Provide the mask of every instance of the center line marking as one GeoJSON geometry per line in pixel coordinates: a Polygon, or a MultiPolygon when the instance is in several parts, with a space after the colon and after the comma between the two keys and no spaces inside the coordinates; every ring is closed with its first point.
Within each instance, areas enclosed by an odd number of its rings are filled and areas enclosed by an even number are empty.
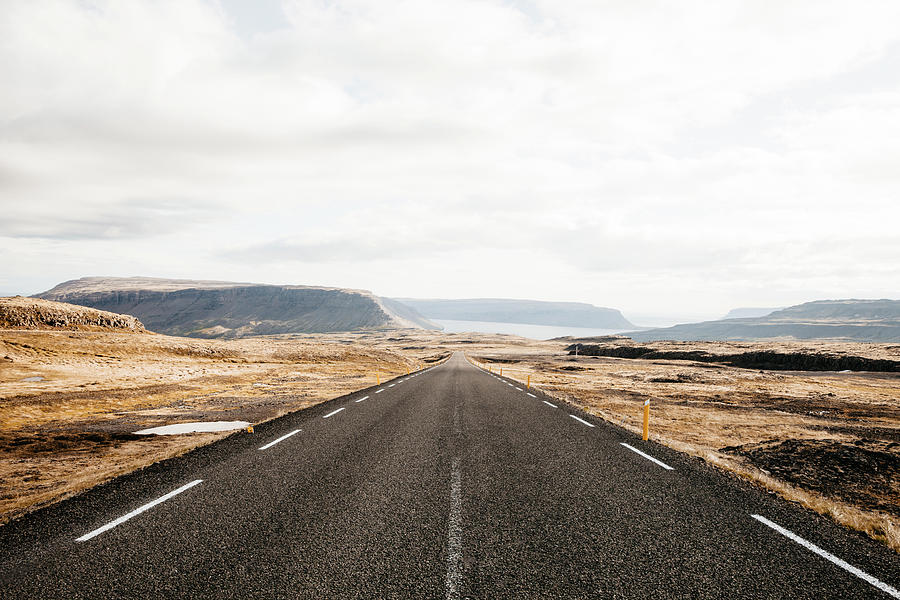
{"type": "Polygon", "coordinates": [[[393,387],[397,384],[391,384],[387,387],[393,387]]]}
{"type": "Polygon", "coordinates": [[[574,415],[569,414],[571,415],[569,416],[583,424],[592,428],[596,426],[574,415]]]}
{"type": "Polygon", "coordinates": [[[549,406],[553,408],[557,408],[557,406],[545,400],[543,402],[549,406]]]}
{"type": "Polygon", "coordinates": [[[651,456],[628,444],[623,442],[621,445],[629,449],[656,464],[662,467],[667,470],[674,470],[674,468],[651,456]]]}
{"type": "Polygon", "coordinates": [[[355,401],[357,403],[361,402],[369,398],[369,396],[367,395],[355,401]]]}
{"type": "Polygon", "coordinates": [[[522,388],[516,387],[514,388],[519,391],[523,391],[522,388]]]}
{"type": "Polygon", "coordinates": [[[531,393],[527,393],[527,395],[533,398],[537,398],[536,397],[535,395],[531,393]]]}
{"type": "Polygon", "coordinates": [[[204,480],[197,479],[159,498],[136,509],[117,519],[76,539],[75,542],[81,542],[89,540],[150,509],[159,504],[199,484],[204,480]]]}
{"type": "Polygon", "coordinates": [[[326,415],[322,417],[324,418],[328,418],[346,409],[344,408],[346,407],[342,407],[338,409],[337,409],[326,415]]]}
{"type": "Polygon", "coordinates": [[[458,459],[454,458],[452,464],[450,494],[450,508],[448,528],[448,556],[447,575],[445,584],[447,600],[454,600],[460,598],[460,584],[462,576],[462,538],[461,515],[461,473],[458,459]]]}
{"type": "Polygon", "coordinates": [[[380,389],[375,392],[376,394],[380,393],[384,391],[384,388],[382,388],[380,389]]]}
{"type": "Polygon", "coordinates": [[[751,517],[771,528],[786,537],[810,550],[820,556],[858,577],[895,598],[900,598],[900,591],[855,567],[799,536],[760,515],[752,514],[751,517]]]}

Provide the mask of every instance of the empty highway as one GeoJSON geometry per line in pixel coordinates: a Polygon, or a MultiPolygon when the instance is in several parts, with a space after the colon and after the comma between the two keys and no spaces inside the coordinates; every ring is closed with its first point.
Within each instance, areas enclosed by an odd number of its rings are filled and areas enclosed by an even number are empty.
{"type": "Polygon", "coordinates": [[[900,557],[886,547],[681,454],[635,436],[520,384],[477,369],[458,353],[445,363],[257,426],[255,434],[240,433],[176,459],[162,462],[0,527],[0,598],[900,598],[900,557]]]}

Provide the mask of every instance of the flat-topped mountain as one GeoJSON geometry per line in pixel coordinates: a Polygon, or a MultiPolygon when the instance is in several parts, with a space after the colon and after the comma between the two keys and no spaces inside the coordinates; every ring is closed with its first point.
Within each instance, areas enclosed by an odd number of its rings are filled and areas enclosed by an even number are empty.
{"type": "Polygon", "coordinates": [[[900,342],[900,300],[879,299],[875,300],[846,299],[814,301],[778,310],[765,316],[753,318],[731,318],[723,320],[685,324],[624,334],[636,341],[671,340],[689,341],[740,340],[758,340],[780,338],[801,340],[824,339],[877,342],[900,342]]]}
{"type": "Polygon", "coordinates": [[[290,333],[316,333],[373,329],[398,328],[441,329],[411,308],[363,290],[309,286],[286,286],[216,281],[185,280],[138,277],[122,278],[104,277],[88,277],[60,284],[36,297],[137,316],[151,330],[172,335],[213,338],[290,333]]]}
{"type": "Polygon", "coordinates": [[[506,299],[426,299],[398,298],[397,300],[415,309],[420,313],[430,319],[437,319],[542,325],[568,327],[577,327],[622,330],[636,327],[616,309],[600,307],[585,303],[567,302],[550,302],[530,300],[506,299]]]}

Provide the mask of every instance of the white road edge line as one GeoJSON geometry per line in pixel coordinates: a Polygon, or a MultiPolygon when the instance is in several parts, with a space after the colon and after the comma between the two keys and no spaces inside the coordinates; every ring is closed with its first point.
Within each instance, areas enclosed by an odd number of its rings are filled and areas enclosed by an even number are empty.
{"type": "Polygon", "coordinates": [[[328,418],[346,409],[344,408],[346,407],[342,407],[338,409],[337,409],[326,415],[322,417],[324,418],[328,418]]]}
{"type": "Polygon", "coordinates": [[[529,393],[527,393],[527,395],[533,398],[535,398],[537,397],[533,394],[529,393]]]}
{"type": "Polygon", "coordinates": [[[369,396],[368,395],[354,401],[357,403],[361,402],[369,398],[369,396]]]}
{"type": "Polygon", "coordinates": [[[545,400],[543,402],[549,406],[553,408],[557,408],[557,406],[545,400]]]}
{"type": "Polygon", "coordinates": [[[596,427],[592,424],[574,415],[570,415],[570,417],[589,427],[593,428],[596,427]]]}
{"type": "Polygon", "coordinates": [[[282,436],[275,440],[259,448],[258,450],[265,450],[292,436],[296,434],[302,430],[298,429],[287,434],[282,436]]]}
{"type": "Polygon", "coordinates": [[[858,577],[895,598],[900,599],[900,591],[838,558],[814,544],[771,521],[757,514],[752,514],[751,517],[811,551],[858,577]]]}
{"type": "Polygon", "coordinates": [[[674,470],[674,468],[651,456],[628,444],[623,442],[621,445],[640,455],[650,461],[662,467],[667,470],[674,470]]]}
{"type": "Polygon", "coordinates": [[[461,515],[461,476],[459,460],[455,458],[452,463],[450,493],[450,507],[448,529],[448,560],[445,587],[448,600],[460,599],[460,585],[462,577],[462,538],[461,515]]]}
{"type": "Polygon", "coordinates": [[[382,388],[380,389],[375,392],[376,394],[380,393],[384,391],[384,388],[382,388]]]}
{"type": "Polygon", "coordinates": [[[198,479],[170,492],[159,498],[136,509],[117,519],[76,539],[75,542],[81,542],[89,540],[105,532],[171,498],[201,483],[204,480],[198,479]]]}

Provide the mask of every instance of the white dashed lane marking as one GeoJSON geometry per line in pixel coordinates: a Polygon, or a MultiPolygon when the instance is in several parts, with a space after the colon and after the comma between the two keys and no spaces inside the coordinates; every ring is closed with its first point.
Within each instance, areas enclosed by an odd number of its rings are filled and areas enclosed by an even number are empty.
{"type": "Polygon", "coordinates": [[[596,427],[594,425],[574,415],[570,415],[570,417],[587,426],[592,428],[596,427]]]}
{"type": "Polygon", "coordinates": [[[535,395],[531,393],[527,393],[527,395],[533,398],[537,398],[536,397],[535,395]]]}
{"type": "Polygon", "coordinates": [[[900,599],[900,591],[857,568],[810,542],[760,515],[752,514],[751,517],[811,551],[854,575],[860,578],[891,596],[900,599]]]}
{"type": "Polygon", "coordinates": [[[301,431],[302,430],[298,429],[287,434],[282,436],[275,440],[259,448],[259,450],[265,450],[292,436],[301,431]]]}
{"type": "Polygon", "coordinates": [[[136,509],[117,519],[74,540],[80,542],[89,540],[109,530],[171,498],[199,484],[204,480],[197,479],[159,498],[136,509]]]}
{"type": "Polygon", "coordinates": [[[662,467],[667,470],[675,470],[670,466],[628,444],[623,442],[621,445],[636,453],[650,461],[662,467]]]}
{"type": "Polygon", "coordinates": [[[543,402],[549,406],[553,408],[557,408],[557,406],[545,400],[543,402]]]}
{"type": "Polygon", "coordinates": [[[322,417],[324,418],[328,418],[346,409],[344,408],[346,407],[342,407],[335,410],[324,416],[322,417]]]}
{"type": "Polygon", "coordinates": [[[369,398],[369,396],[368,395],[356,400],[356,401],[354,402],[359,403],[369,398]]]}

